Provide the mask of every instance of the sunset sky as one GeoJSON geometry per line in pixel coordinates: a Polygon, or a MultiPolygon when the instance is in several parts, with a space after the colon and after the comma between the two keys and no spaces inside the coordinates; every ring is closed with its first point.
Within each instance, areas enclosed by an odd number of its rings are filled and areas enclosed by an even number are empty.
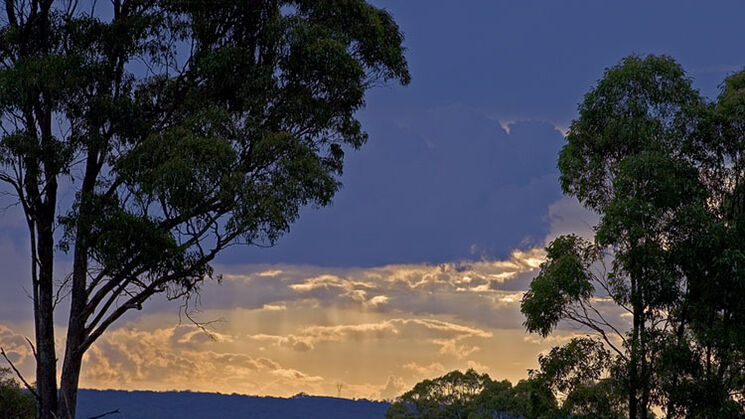
{"type": "MultiPolygon", "coordinates": [[[[668,54],[680,62],[705,96],[714,97],[723,77],[745,66],[745,3],[737,1],[516,1],[372,0],[373,4],[388,9],[403,30],[412,79],[411,86],[378,86],[369,92],[366,107],[359,116],[370,138],[360,151],[348,151],[341,189],[329,208],[307,208],[287,235],[272,249],[233,247],[214,264],[223,282],[204,284],[196,320],[210,323],[207,335],[179,316],[179,303],[154,299],[140,312],[131,312],[104,335],[86,356],[80,385],[86,388],[181,390],[288,396],[301,392],[335,396],[342,383],[341,397],[393,398],[423,379],[470,366],[495,378],[516,381],[537,365],[537,354],[582,331],[565,328],[547,339],[524,333],[519,301],[543,258],[543,247],[556,235],[572,232],[588,235],[597,217],[560,194],[556,157],[579,102],[607,68],[631,53],[668,54]]],[[[19,209],[0,193],[0,343],[28,376],[33,378],[34,362],[23,336],[33,337],[26,229],[19,209]]],[[[57,312],[58,344],[64,336],[64,306],[57,312]]],[[[57,269],[61,279],[69,266],[64,254],[57,269]]]]}

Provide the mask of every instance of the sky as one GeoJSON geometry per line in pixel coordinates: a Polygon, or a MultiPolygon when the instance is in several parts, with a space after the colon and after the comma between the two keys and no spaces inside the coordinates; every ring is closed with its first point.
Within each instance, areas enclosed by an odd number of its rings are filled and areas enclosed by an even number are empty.
{"type": "MultiPolygon", "coordinates": [[[[273,249],[233,248],[216,260],[216,272],[223,274],[223,282],[204,285],[198,320],[211,322],[209,335],[179,317],[179,304],[156,299],[113,326],[86,355],[80,385],[90,388],[184,390],[287,396],[299,393],[380,399],[396,397],[422,379],[470,367],[496,378],[516,381],[537,365],[538,354],[582,332],[566,326],[547,339],[525,333],[518,303],[544,257],[542,248],[555,236],[571,232],[589,235],[598,217],[563,195],[558,184],[557,155],[581,99],[607,69],[629,54],[668,54],[679,61],[704,95],[714,97],[723,78],[745,66],[745,3],[734,1],[486,1],[372,0],[391,13],[403,31],[412,78],[410,86],[386,85],[371,89],[359,117],[370,138],[360,151],[348,152],[340,189],[329,208],[304,208],[298,221],[273,249]]],[[[33,336],[30,300],[26,296],[28,273],[27,241],[18,208],[12,206],[0,212],[0,266],[4,275],[0,296],[0,343],[26,374],[32,375],[33,362],[23,336],[33,336]]],[[[65,317],[57,313],[59,346],[63,343],[65,317]]],[[[0,209],[11,204],[0,195],[0,209]]]]}

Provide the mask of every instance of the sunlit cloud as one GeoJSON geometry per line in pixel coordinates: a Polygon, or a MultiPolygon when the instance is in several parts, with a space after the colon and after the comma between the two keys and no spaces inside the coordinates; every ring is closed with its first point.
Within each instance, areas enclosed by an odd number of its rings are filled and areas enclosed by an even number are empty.
{"type": "MultiPolygon", "coordinates": [[[[525,333],[520,308],[522,297],[546,256],[541,246],[513,250],[505,259],[464,260],[438,264],[395,264],[367,267],[324,267],[305,265],[222,265],[215,268],[224,278],[221,284],[207,282],[202,289],[199,310],[191,317],[210,323],[209,334],[179,318],[177,306],[157,298],[103,335],[85,355],[81,384],[85,387],[166,390],[185,390],[287,396],[300,392],[347,397],[393,398],[423,379],[437,376],[451,370],[471,368],[514,381],[525,377],[527,369],[536,368],[536,355],[585,332],[560,323],[560,332],[546,339],[525,333]]],[[[0,343],[28,377],[33,375],[33,359],[24,334],[34,329],[0,325],[0,343]]],[[[563,199],[548,208],[552,231],[545,240],[584,225],[575,217],[587,217],[578,203],[563,199]]],[[[611,304],[600,296],[593,301],[603,315],[622,323],[628,321],[611,304]]],[[[59,330],[57,336],[63,339],[65,330],[59,330]]],[[[58,338],[58,348],[62,350],[64,342],[58,338]]]]}
{"type": "Polygon", "coordinates": [[[401,367],[405,370],[411,371],[414,375],[425,377],[431,377],[439,375],[445,372],[445,367],[441,363],[437,362],[432,363],[428,365],[420,365],[415,362],[411,362],[406,364],[401,367]]]}
{"type": "Polygon", "coordinates": [[[0,344],[11,361],[16,364],[23,364],[24,362],[33,358],[33,354],[29,344],[24,336],[15,332],[9,328],[3,325],[0,325],[0,344]]]}

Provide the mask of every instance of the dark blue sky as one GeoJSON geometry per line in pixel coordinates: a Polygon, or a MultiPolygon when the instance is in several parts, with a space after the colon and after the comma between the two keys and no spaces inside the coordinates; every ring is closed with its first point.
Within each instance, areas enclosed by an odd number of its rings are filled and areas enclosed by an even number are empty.
{"type": "Polygon", "coordinates": [[[723,77],[745,65],[745,2],[657,1],[510,1],[374,0],[375,5],[389,9],[405,34],[413,83],[407,87],[392,85],[377,88],[369,93],[367,107],[359,113],[371,139],[360,151],[349,153],[342,188],[331,207],[307,210],[274,249],[236,248],[219,260],[223,263],[297,263],[332,266],[369,265],[409,262],[441,262],[465,259],[504,257],[510,250],[542,243],[548,229],[548,206],[561,198],[556,171],[557,153],[563,142],[560,130],[565,129],[576,114],[577,104],[606,69],[628,54],[670,54],[682,64],[704,95],[714,96],[723,77]]]}
{"type": "MultiPolygon", "coordinates": [[[[577,104],[607,68],[629,54],[669,54],[679,61],[705,95],[714,96],[723,77],[745,65],[745,1],[631,1],[617,2],[586,0],[505,1],[487,0],[371,0],[374,5],[388,9],[403,30],[413,83],[405,87],[393,84],[374,88],[367,96],[367,107],[358,113],[371,139],[361,150],[348,152],[342,187],[330,207],[305,209],[291,231],[272,249],[235,247],[219,257],[217,263],[280,263],[331,266],[369,266],[396,263],[442,262],[486,258],[505,258],[512,249],[541,245],[549,229],[548,206],[561,198],[556,167],[557,153],[563,143],[562,134],[576,114],[577,104]]],[[[0,220],[0,244],[22,254],[27,236],[18,211],[5,211],[0,220]]]]}

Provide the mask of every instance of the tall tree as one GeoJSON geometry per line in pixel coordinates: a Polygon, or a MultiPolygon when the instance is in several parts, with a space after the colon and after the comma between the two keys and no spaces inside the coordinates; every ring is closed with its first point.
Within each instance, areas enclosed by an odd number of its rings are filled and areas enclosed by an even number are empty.
{"type": "Polygon", "coordinates": [[[745,277],[739,267],[741,233],[736,230],[743,172],[741,160],[743,117],[740,113],[743,92],[735,77],[728,80],[717,104],[708,104],[693,88],[681,67],[669,56],[629,57],[608,70],[579,106],[579,118],[573,122],[559,160],[563,190],[602,216],[590,243],[575,236],[561,236],[548,247],[548,257],[522,301],[527,330],[547,335],[563,320],[576,322],[601,336],[616,355],[615,373],[625,382],[630,418],[647,417],[651,405],[664,405],[670,418],[695,408],[692,388],[713,390],[703,417],[717,417],[720,407],[731,404],[742,390],[732,364],[741,365],[737,342],[742,336],[730,322],[744,314],[742,305],[733,301],[741,297],[745,277]],[[597,307],[605,301],[612,301],[618,310],[626,311],[631,324],[608,319],[608,312],[597,307]],[[728,373],[712,374],[713,365],[721,365],[728,373]]]}
{"type": "Polygon", "coordinates": [[[41,418],[73,418],[83,353],[125,312],[140,308],[147,299],[158,292],[173,300],[196,292],[204,280],[214,277],[210,262],[225,248],[236,243],[271,245],[289,228],[303,205],[326,205],[338,188],[345,146],[358,149],[367,138],[354,114],[363,106],[365,90],[382,80],[410,81],[399,30],[389,14],[360,0],[213,0],[114,0],[109,4],[63,0],[5,0],[0,40],[0,179],[12,188],[25,213],[30,238],[31,276],[36,333],[37,389],[41,418]],[[54,331],[55,285],[55,260],[60,251],[71,253],[72,269],[64,286],[69,288],[70,307],[59,391],[54,331]],[[72,202],[59,197],[61,188],[74,190],[72,202]]]}
{"type": "Polygon", "coordinates": [[[741,71],[726,78],[716,101],[703,108],[695,133],[686,139],[684,152],[695,162],[707,194],[706,207],[683,214],[690,227],[676,229],[670,237],[671,262],[686,278],[686,301],[677,313],[678,329],[674,337],[663,340],[658,380],[667,393],[667,409],[669,417],[745,417],[745,279],[744,214],[745,154],[745,72],[741,71]]]}

